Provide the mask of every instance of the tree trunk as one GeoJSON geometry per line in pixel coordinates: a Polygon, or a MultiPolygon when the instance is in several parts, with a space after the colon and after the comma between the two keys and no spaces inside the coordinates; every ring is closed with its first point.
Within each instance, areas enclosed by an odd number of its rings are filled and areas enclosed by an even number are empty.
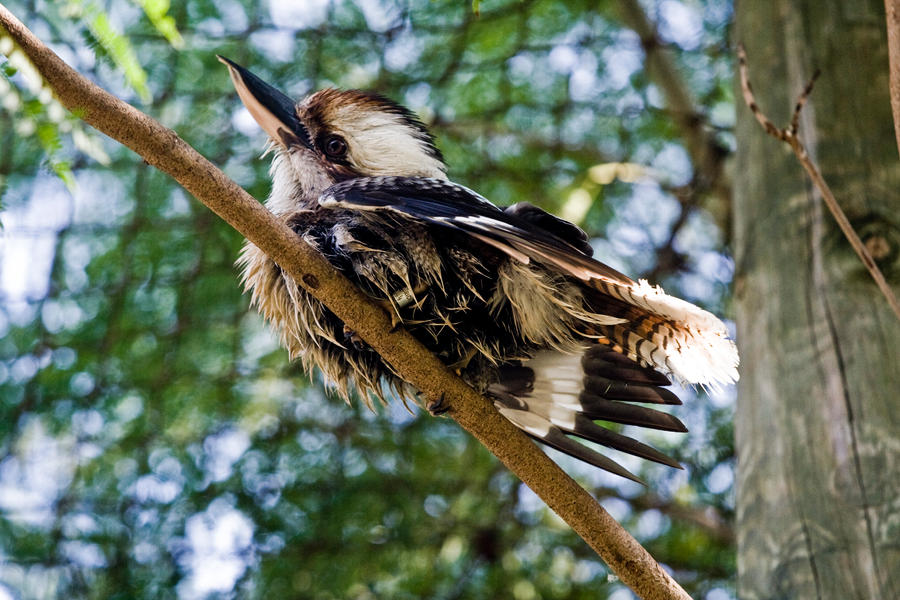
{"type": "MultiPolygon", "coordinates": [[[[735,295],[742,370],[735,427],[738,459],[737,509],[739,592],[740,598],[900,598],[900,325],[786,145],[764,134],[747,108],[739,101],[735,187],[735,295]]],[[[760,107],[779,127],[787,124],[797,96],[817,65],[823,73],[801,118],[800,134],[854,226],[897,291],[900,277],[900,170],[892,127],[883,5],[880,0],[836,1],[745,0],[736,6],[736,39],[746,44],[750,74],[760,107]]]]}

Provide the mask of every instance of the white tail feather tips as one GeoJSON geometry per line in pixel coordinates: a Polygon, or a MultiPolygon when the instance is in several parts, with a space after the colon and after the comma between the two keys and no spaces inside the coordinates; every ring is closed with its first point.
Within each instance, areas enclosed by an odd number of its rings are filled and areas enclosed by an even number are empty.
{"type": "Polygon", "coordinates": [[[646,280],[639,280],[638,284],[627,289],[631,302],[662,317],[676,322],[682,325],[675,340],[675,348],[666,349],[667,364],[675,377],[685,382],[715,388],[721,385],[728,385],[738,381],[739,356],[734,342],[729,339],[725,324],[713,314],[679,298],[667,295],[660,286],[651,286],[646,280]]]}
{"type": "Polygon", "coordinates": [[[633,303],[649,310],[660,316],[679,322],[698,330],[707,330],[721,332],[723,336],[728,334],[723,322],[713,314],[691,303],[676,297],[668,295],[660,286],[654,286],[648,283],[645,279],[640,279],[636,285],[630,288],[633,303]]]}
{"type": "Polygon", "coordinates": [[[727,338],[725,334],[709,331],[689,330],[690,343],[669,354],[669,362],[674,375],[688,383],[697,384],[715,389],[722,385],[727,385],[737,382],[739,378],[738,369],[739,359],[737,349],[733,341],[727,338]]]}

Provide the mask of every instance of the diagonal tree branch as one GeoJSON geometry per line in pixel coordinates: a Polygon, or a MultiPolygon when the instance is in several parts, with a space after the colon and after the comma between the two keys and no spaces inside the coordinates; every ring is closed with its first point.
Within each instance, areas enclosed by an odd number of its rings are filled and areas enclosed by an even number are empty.
{"type": "Polygon", "coordinates": [[[818,69],[814,74],[798,98],[788,128],[779,128],[763,113],[757,104],[748,73],[747,56],[743,44],[739,44],[737,50],[739,62],[739,72],[743,98],[751,112],[767,134],[788,144],[807,173],[843,233],[867,269],[896,316],[900,319],[900,303],[891,288],[866,245],[859,237],[816,165],[811,158],[798,133],[800,114],[810,95],[814,84],[819,75],[818,69]]]}
{"type": "Polygon", "coordinates": [[[150,164],[173,177],[183,187],[271,257],[387,360],[404,378],[433,400],[443,397],[454,419],[490,450],[557,513],[605,560],[618,577],[644,599],[684,599],[689,597],[636,540],[625,531],[585,490],[567,475],[528,438],[494,409],[492,404],[458,378],[410,334],[402,330],[392,331],[389,316],[288,228],[234,182],[169,129],[85,79],[68,66],[25,27],[1,4],[0,24],[31,61],[64,106],[97,129],[131,148],[150,164]]]}

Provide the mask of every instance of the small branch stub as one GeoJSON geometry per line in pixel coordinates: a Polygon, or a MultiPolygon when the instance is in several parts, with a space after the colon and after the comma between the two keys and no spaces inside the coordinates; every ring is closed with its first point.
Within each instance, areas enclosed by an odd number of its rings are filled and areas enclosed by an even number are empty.
{"type": "Polygon", "coordinates": [[[319,286],[319,282],[317,277],[313,274],[307,273],[302,276],[302,280],[306,287],[312,290],[316,290],[319,286]]]}

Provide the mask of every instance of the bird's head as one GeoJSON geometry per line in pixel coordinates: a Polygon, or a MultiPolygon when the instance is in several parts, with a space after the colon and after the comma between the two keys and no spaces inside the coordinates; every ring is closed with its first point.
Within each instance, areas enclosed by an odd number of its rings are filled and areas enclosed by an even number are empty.
{"type": "Polygon", "coordinates": [[[324,89],[296,102],[246,69],[220,55],[219,60],[227,65],[234,85],[242,102],[253,117],[272,139],[275,155],[272,168],[273,186],[270,208],[275,212],[285,212],[299,207],[288,199],[313,198],[334,183],[355,177],[396,176],[447,178],[442,157],[425,125],[408,109],[378,94],[357,90],[324,89]]]}

